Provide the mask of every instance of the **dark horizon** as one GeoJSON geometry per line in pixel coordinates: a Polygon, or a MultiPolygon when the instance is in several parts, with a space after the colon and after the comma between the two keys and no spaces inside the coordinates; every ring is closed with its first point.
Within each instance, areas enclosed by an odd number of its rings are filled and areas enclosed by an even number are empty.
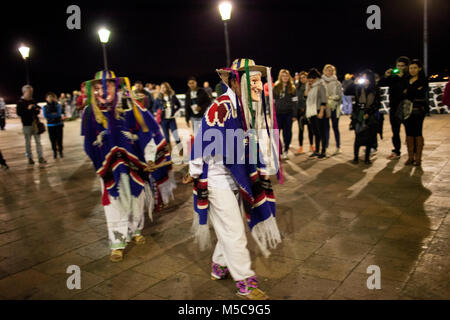
{"type": "MultiPolygon", "coordinates": [[[[92,2],[79,1],[75,2],[19,3],[12,4],[8,11],[8,18],[2,22],[2,45],[0,49],[0,96],[4,97],[7,103],[14,103],[21,95],[21,86],[26,83],[24,62],[17,50],[19,44],[23,42],[31,47],[29,66],[31,83],[35,88],[35,96],[39,101],[47,91],[71,93],[79,88],[81,82],[91,79],[95,72],[103,68],[102,50],[96,31],[103,24],[112,31],[108,47],[108,62],[110,69],[120,76],[128,76],[132,83],[136,80],[155,83],[169,80],[178,94],[186,92],[186,78],[192,75],[197,76],[199,85],[208,80],[213,88],[219,79],[215,72],[216,68],[225,66],[225,45],[222,22],[217,7],[218,1],[195,0],[183,1],[163,1],[134,1],[126,6],[121,2],[102,1],[92,2]],[[81,7],[81,30],[70,30],[65,26],[68,15],[65,8],[75,3],[81,7]]],[[[396,58],[401,55],[423,59],[423,0],[361,0],[333,1],[317,0],[312,3],[299,1],[235,0],[229,28],[231,59],[243,57],[254,59],[257,64],[267,65],[273,68],[272,76],[276,78],[280,69],[285,68],[293,72],[315,67],[321,70],[324,64],[330,63],[336,66],[340,78],[347,72],[353,73],[368,67],[379,73],[394,65],[396,58]],[[366,8],[373,3],[381,7],[381,30],[369,30],[366,26],[366,8]]],[[[429,73],[448,73],[448,32],[450,25],[448,20],[450,5],[448,0],[429,0],[429,73]]]]}

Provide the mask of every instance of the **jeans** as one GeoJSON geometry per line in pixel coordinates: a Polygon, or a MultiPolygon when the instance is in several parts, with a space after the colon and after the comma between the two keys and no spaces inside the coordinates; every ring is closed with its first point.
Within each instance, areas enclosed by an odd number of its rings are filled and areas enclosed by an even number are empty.
{"type": "Polygon", "coordinates": [[[48,126],[48,130],[50,141],[51,141],[52,149],[55,153],[58,151],[61,153],[63,150],[63,125],[58,125],[56,126],[48,126]]]}
{"type": "Polygon", "coordinates": [[[310,146],[314,145],[313,144],[313,140],[314,136],[312,128],[309,122],[304,120],[306,118],[302,117],[299,117],[297,120],[299,128],[299,145],[303,147],[304,130],[305,132],[304,128],[305,124],[306,124],[308,132],[308,135],[310,146]]]}
{"type": "Polygon", "coordinates": [[[347,115],[352,113],[352,100],[351,96],[343,96],[342,99],[342,105],[343,103],[342,109],[342,113],[347,115]]]}
{"type": "Polygon", "coordinates": [[[314,116],[310,118],[309,119],[315,138],[315,149],[317,153],[321,151],[322,154],[325,154],[326,150],[326,144],[325,140],[326,134],[326,122],[329,120],[326,118],[320,119],[316,116],[314,116]],[[321,145],[322,142],[322,149],[320,149],[321,145]]]}
{"type": "Polygon", "coordinates": [[[191,123],[193,131],[194,138],[196,137],[198,132],[200,129],[202,121],[202,118],[191,118],[191,123]]]}
{"type": "Polygon", "coordinates": [[[170,135],[169,130],[171,131],[177,144],[180,142],[179,136],[178,135],[176,122],[174,118],[170,118],[172,119],[162,119],[161,126],[163,130],[164,135],[167,143],[169,144],[170,142],[170,135]]]}
{"type": "MultiPolygon", "coordinates": [[[[336,142],[336,147],[340,149],[340,141],[339,122],[339,117],[337,117],[337,113],[335,109],[334,111],[331,112],[331,118],[332,127],[333,129],[336,142]]],[[[327,149],[329,145],[330,129],[330,123],[329,119],[325,119],[326,121],[326,147],[327,149]]]]}
{"type": "Polygon", "coordinates": [[[395,110],[391,110],[389,116],[393,135],[392,140],[392,141],[394,148],[391,152],[398,154],[396,155],[401,155],[400,149],[401,151],[401,142],[400,135],[401,121],[395,117],[395,110]]]}
{"type": "Polygon", "coordinates": [[[288,152],[292,137],[292,121],[293,115],[291,114],[277,114],[277,119],[279,130],[283,132],[284,152],[288,152]]]}
{"type": "Polygon", "coordinates": [[[39,158],[43,158],[42,148],[40,140],[40,135],[36,134],[33,133],[33,127],[31,126],[23,126],[23,133],[25,138],[26,154],[27,158],[31,159],[32,157],[31,142],[31,138],[33,135],[35,142],[38,155],[39,158]]]}

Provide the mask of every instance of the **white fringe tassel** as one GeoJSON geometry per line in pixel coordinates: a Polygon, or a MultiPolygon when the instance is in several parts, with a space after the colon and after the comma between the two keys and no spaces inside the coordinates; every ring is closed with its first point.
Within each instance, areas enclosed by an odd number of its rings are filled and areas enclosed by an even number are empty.
{"type": "Polygon", "coordinates": [[[266,258],[270,256],[270,252],[267,248],[275,249],[280,242],[281,244],[281,236],[274,216],[271,217],[264,221],[259,223],[253,227],[251,233],[258,246],[261,250],[263,254],[266,258]]]}
{"type": "Polygon", "coordinates": [[[176,188],[176,184],[173,170],[170,170],[168,174],[169,176],[168,180],[163,183],[159,186],[159,191],[160,191],[163,203],[165,204],[169,203],[170,200],[174,200],[173,190],[176,188]]]}
{"type": "Polygon", "coordinates": [[[211,246],[211,237],[209,225],[208,223],[205,225],[200,225],[199,221],[199,217],[197,213],[194,212],[194,216],[192,225],[191,230],[194,236],[194,243],[198,244],[201,252],[202,251],[203,251],[210,248],[211,246]]]}
{"type": "Polygon", "coordinates": [[[149,219],[153,222],[153,216],[152,214],[154,209],[155,203],[153,194],[148,183],[145,183],[144,187],[145,195],[145,202],[147,209],[149,219]]]}

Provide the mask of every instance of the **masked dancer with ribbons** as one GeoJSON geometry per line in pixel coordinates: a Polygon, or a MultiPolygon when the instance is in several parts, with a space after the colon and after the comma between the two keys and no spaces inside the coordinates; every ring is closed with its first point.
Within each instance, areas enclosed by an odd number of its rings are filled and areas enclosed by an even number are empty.
{"type": "Polygon", "coordinates": [[[117,77],[111,70],[96,72],[95,79],[85,82],[87,98],[87,105],[84,110],[82,118],[82,131],[85,151],[91,160],[100,179],[102,192],[102,202],[105,212],[111,251],[110,261],[117,262],[123,260],[123,252],[128,242],[132,241],[139,245],[145,243],[145,238],[142,234],[144,223],[144,210],[146,209],[151,220],[153,210],[168,202],[172,198],[175,185],[168,146],[158,125],[148,110],[135,98],[131,89],[129,79],[125,77],[117,77]]]}
{"type": "Polygon", "coordinates": [[[266,258],[270,255],[269,249],[273,249],[282,241],[275,217],[275,199],[269,175],[278,174],[279,179],[283,179],[280,167],[279,138],[273,102],[272,83],[269,67],[255,65],[254,60],[244,59],[236,59],[231,67],[217,70],[226,90],[206,111],[201,124],[201,128],[195,138],[192,147],[189,173],[183,179],[184,183],[194,182],[194,212],[193,231],[201,250],[210,246],[209,221],[213,226],[218,240],[212,258],[211,280],[222,280],[230,276],[236,283],[238,297],[254,300],[265,300],[269,297],[258,286],[258,280],[251,266],[250,252],[247,248],[246,228],[244,222],[244,215],[252,236],[266,258]],[[262,80],[266,75],[269,83],[269,105],[266,105],[262,80]]]}

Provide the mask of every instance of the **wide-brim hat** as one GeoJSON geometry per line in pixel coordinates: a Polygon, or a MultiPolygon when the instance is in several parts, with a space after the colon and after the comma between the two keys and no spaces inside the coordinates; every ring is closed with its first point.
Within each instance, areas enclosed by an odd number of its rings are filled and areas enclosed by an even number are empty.
{"type": "Polygon", "coordinates": [[[267,67],[255,64],[254,60],[250,59],[241,58],[239,59],[235,59],[232,64],[230,68],[228,68],[216,69],[216,70],[219,74],[220,75],[228,73],[231,73],[232,71],[243,72],[245,71],[245,66],[247,62],[249,72],[250,71],[258,71],[262,73],[262,76],[266,76],[267,72],[267,67]]]}
{"type": "Polygon", "coordinates": [[[117,77],[113,71],[109,70],[102,70],[95,73],[94,79],[88,80],[83,83],[86,84],[91,84],[95,82],[106,80],[115,80],[119,79],[119,80],[121,84],[125,84],[127,81],[128,80],[129,81],[127,77],[117,77]]]}

